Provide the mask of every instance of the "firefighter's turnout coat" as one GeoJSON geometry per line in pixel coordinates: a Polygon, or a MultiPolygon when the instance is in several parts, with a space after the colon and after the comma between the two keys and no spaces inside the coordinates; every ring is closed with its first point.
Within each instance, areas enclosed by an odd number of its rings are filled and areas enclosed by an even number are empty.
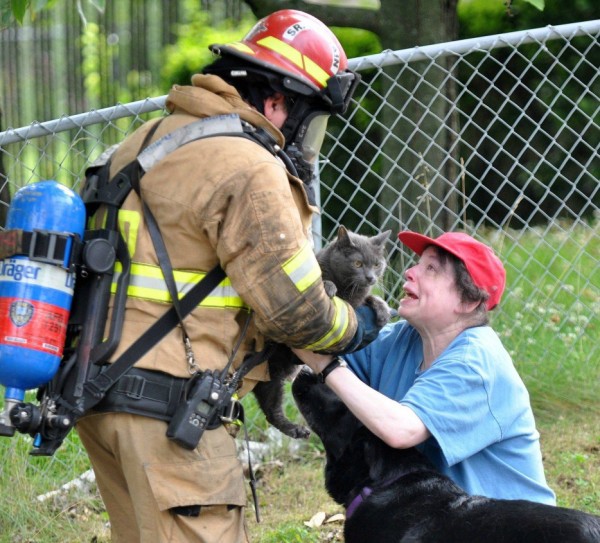
{"type": "MultiPolygon", "coordinates": [[[[238,336],[245,309],[252,308],[257,329],[270,339],[297,347],[319,350],[341,348],[350,341],[356,329],[353,313],[343,301],[327,297],[320,280],[320,270],[312,249],[309,234],[312,212],[300,180],[288,174],[280,161],[260,145],[242,138],[216,136],[186,144],[170,154],[141,179],[142,196],[152,211],[160,227],[180,290],[186,291],[219,262],[228,277],[185,321],[199,365],[204,369],[224,368],[238,336]]],[[[119,213],[120,225],[129,247],[133,263],[123,338],[115,358],[163,314],[170,300],[149,234],[145,227],[139,199],[132,190],[119,213]]],[[[175,86],[168,96],[167,107],[173,114],[164,119],[153,137],[153,141],[180,126],[206,116],[234,113],[254,125],[267,128],[283,148],[283,136],[266,118],[243,102],[234,88],[213,75],[195,75],[192,86],[175,86]]],[[[137,367],[161,371],[182,377],[189,376],[180,330],[175,330],[137,363],[137,367]]],[[[149,127],[143,127],[121,145],[112,162],[111,173],[115,173],[134,158],[149,127]]]]}
{"type": "MultiPolygon", "coordinates": [[[[237,364],[248,351],[262,349],[264,337],[296,347],[336,351],[350,342],[356,330],[355,315],[344,301],[326,296],[310,240],[311,215],[317,210],[310,206],[301,181],[287,173],[281,161],[256,142],[234,136],[215,136],[188,143],[170,153],[141,178],[141,195],[158,222],[172,264],[178,289],[185,293],[218,263],[228,276],[184,321],[200,369],[224,369],[250,309],[253,314],[253,325],[237,357],[237,364]]],[[[166,439],[164,422],[125,413],[84,416],[78,428],[91,458],[113,527],[113,541],[162,541],[139,535],[171,530],[193,530],[169,541],[183,541],[195,528],[172,527],[170,523],[193,522],[194,517],[170,515],[172,507],[230,505],[243,506],[246,500],[241,467],[235,453],[235,443],[222,428],[205,432],[196,451],[186,451],[166,439]]],[[[114,360],[170,307],[170,299],[136,193],[131,191],[119,213],[119,224],[133,261],[122,338],[114,360]]],[[[283,135],[266,118],[244,102],[234,88],[215,75],[195,75],[190,86],[173,86],[166,103],[171,114],[163,119],[152,138],[152,142],[179,127],[204,117],[235,113],[250,124],[267,129],[283,147],[283,135]]],[[[183,377],[190,377],[180,329],[176,328],[137,362],[136,367],[183,377]]],[[[111,176],[135,158],[153,121],[144,125],[122,143],[112,158],[111,176]]],[[[264,363],[245,379],[243,394],[253,387],[252,383],[269,377],[264,363]]],[[[234,525],[229,507],[215,526],[234,525]]],[[[214,541],[229,541],[224,533],[216,528],[214,541]]],[[[210,515],[203,509],[204,526],[211,526],[210,515]]]]}

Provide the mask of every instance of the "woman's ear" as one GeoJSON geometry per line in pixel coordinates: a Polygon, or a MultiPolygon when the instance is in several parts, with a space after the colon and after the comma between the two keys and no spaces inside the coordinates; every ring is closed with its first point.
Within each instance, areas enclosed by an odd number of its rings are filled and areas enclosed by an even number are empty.
{"type": "Polygon", "coordinates": [[[458,306],[457,311],[462,314],[470,314],[474,312],[479,306],[482,302],[480,301],[474,301],[470,302],[461,302],[458,306]]]}

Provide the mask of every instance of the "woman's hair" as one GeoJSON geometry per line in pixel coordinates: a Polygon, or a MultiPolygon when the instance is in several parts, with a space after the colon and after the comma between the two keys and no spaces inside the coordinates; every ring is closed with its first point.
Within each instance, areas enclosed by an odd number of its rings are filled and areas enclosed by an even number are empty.
{"type": "Polygon", "coordinates": [[[455,281],[462,303],[479,302],[472,316],[475,321],[473,325],[485,325],[489,323],[489,317],[486,305],[489,294],[483,289],[476,286],[463,261],[451,253],[443,249],[436,246],[430,246],[435,250],[442,265],[450,264],[454,273],[455,281]]]}

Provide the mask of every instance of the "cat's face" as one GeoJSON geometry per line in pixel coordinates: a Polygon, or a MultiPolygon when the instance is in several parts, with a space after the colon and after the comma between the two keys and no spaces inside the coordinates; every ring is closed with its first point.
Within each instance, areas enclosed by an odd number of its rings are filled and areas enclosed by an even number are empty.
{"type": "Polygon", "coordinates": [[[373,286],[381,276],[385,269],[385,260],[381,251],[376,247],[366,242],[362,241],[360,243],[356,242],[351,246],[341,248],[331,260],[336,264],[334,271],[342,277],[346,277],[346,280],[358,285],[373,286]]]}
{"type": "Polygon", "coordinates": [[[389,236],[390,230],[376,236],[366,236],[348,231],[344,227],[340,227],[337,239],[329,246],[329,272],[333,275],[332,279],[339,288],[349,287],[358,288],[372,287],[384,273],[386,267],[385,250],[385,241],[389,236]]]}

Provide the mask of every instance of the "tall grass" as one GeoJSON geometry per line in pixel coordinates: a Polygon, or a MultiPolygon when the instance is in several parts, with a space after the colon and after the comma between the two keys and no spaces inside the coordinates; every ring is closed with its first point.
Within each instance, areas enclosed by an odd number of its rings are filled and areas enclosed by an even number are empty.
{"type": "Polygon", "coordinates": [[[92,535],[81,535],[102,533],[107,519],[99,496],[96,492],[91,495],[62,495],[42,501],[37,498],[58,488],[89,469],[89,463],[75,432],[72,432],[56,455],[51,458],[29,456],[31,441],[21,436],[0,439],[0,454],[3,460],[0,466],[0,543],[80,543],[91,540],[92,535]]]}
{"type": "Polygon", "coordinates": [[[545,231],[530,230],[513,245],[501,244],[500,253],[507,270],[507,290],[501,305],[501,310],[493,319],[493,326],[497,329],[530,391],[534,405],[539,412],[553,412],[567,407],[596,406],[600,380],[600,345],[598,340],[600,327],[600,222],[591,228],[566,229],[559,226],[545,231]]]}

